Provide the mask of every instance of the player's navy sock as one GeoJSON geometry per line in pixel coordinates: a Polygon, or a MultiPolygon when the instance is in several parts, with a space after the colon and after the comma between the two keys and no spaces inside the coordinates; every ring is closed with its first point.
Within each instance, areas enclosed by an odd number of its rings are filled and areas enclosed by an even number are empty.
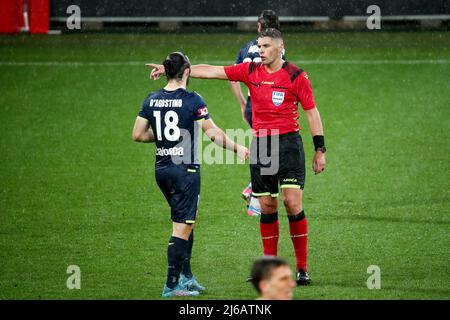
{"type": "Polygon", "coordinates": [[[188,240],[188,243],[187,248],[186,257],[183,263],[182,271],[183,275],[187,277],[187,278],[191,278],[193,275],[191,270],[191,266],[190,262],[192,253],[192,249],[194,240],[194,231],[192,230],[191,234],[188,240]]]}
{"type": "Polygon", "coordinates": [[[260,231],[263,244],[263,255],[270,255],[277,256],[277,251],[279,232],[278,212],[272,213],[274,214],[269,214],[261,213],[260,222],[260,231]]]}
{"type": "Polygon", "coordinates": [[[188,241],[177,237],[172,236],[169,241],[167,253],[168,261],[168,271],[166,283],[166,286],[172,289],[178,284],[178,281],[182,267],[186,254],[187,247],[188,245],[188,241]]]}
{"type": "Polygon", "coordinates": [[[304,211],[302,211],[295,215],[288,215],[291,239],[293,244],[296,258],[296,270],[303,269],[305,272],[307,269],[307,247],[308,233],[307,220],[305,216],[304,211]]]}

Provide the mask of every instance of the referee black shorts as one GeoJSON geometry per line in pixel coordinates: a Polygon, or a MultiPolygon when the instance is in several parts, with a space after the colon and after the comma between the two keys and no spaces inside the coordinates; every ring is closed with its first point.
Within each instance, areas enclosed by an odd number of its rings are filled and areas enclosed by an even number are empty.
{"type": "Polygon", "coordinates": [[[252,187],[252,195],[256,197],[263,196],[268,196],[277,197],[279,193],[279,188],[290,188],[303,189],[305,181],[305,160],[303,144],[301,137],[298,132],[292,132],[276,136],[256,137],[252,140],[251,151],[251,161],[250,168],[252,187]]]}

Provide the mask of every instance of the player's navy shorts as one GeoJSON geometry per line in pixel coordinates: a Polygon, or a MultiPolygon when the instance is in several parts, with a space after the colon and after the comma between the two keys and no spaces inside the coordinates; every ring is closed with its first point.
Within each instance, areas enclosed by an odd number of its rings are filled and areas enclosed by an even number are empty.
{"type": "Polygon", "coordinates": [[[251,162],[250,167],[252,187],[252,195],[256,197],[263,196],[268,196],[277,197],[279,192],[279,184],[281,189],[286,188],[290,188],[303,189],[305,181],[305,160],[303,144],[301,137],[298,132],[293,132],[276,136],[253,138],[251,148],[251,162]],[[278,149],[276,141],[278,137],[278,149]]]}
{"type": "Polygon", "coordinates": [[[191,224],[195,223],[200,195],[200,165],[186,165],[156,166],[155,174],[157,183],[164,195],[171,209],[171,218],[173,222],[191,224]]]}

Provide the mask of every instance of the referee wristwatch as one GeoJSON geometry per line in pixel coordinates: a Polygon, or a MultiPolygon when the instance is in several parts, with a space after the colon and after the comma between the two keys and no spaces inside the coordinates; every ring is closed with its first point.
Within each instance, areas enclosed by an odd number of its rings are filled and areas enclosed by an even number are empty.
{"type": "Polygon", "coordinates": [[[327,152],[326,151],[326,147],[324,146],[322,147],[315,148],[317,149],[314,151],[321,151],[323,153],[327,152]]]}

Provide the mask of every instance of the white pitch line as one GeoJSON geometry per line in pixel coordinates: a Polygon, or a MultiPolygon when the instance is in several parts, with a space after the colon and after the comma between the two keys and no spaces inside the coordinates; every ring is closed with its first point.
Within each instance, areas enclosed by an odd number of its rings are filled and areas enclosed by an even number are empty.
{"type": "MultiPolygon", "coordinates": [[[[450,59],[440,59],[432,60],[434,59],[412,60],[396,60],[394,59],[390,60],[387,59],[383,60],[292,60],[288,61],[297,64],[322,64],[331,65],[335,64],[340,65],[340,64],[344,65],[349,64],[360,65],[358,64],[365,65],[369,65],[392,64],[450,64],[450,59]]],[[[214,63],[218,64],[227,63],[226,61],[214,61],[209,63],[214,63]]]]}
{"type": "MultiPolygon", "coordinates": [[[[146,62],[142,61],[0,61],[0,66],[27,67],[27,66],[34,67],[100,67],[107,66],[105,67],[116,66],[144,66],[146,62]]],[[[383,60],[302,60],[290,61],[299,65],[306,65],[310,64],[315,65],[380,65],[387,64],[411,65],[430,64],[450,64],[450,59],[435,59],[401,60],[392,59],[392,60],[385,59],[383,60]]],[[[203,62],[215,65],[229,65],[234,63],[231,61],[216,60],[212,61],[207,61],[203,62]]]]}
{"type": "Polygon", "coordinates": [[[145,62],[129,61],[97,61],[99,62],[91,61],[0,61],[0,66],[32,66],[56,67],[60,66],[65,67],[77,67],[90,66],[94,67],[101,66],[135,66],[140,65],[144,66],[145,62]]]}

